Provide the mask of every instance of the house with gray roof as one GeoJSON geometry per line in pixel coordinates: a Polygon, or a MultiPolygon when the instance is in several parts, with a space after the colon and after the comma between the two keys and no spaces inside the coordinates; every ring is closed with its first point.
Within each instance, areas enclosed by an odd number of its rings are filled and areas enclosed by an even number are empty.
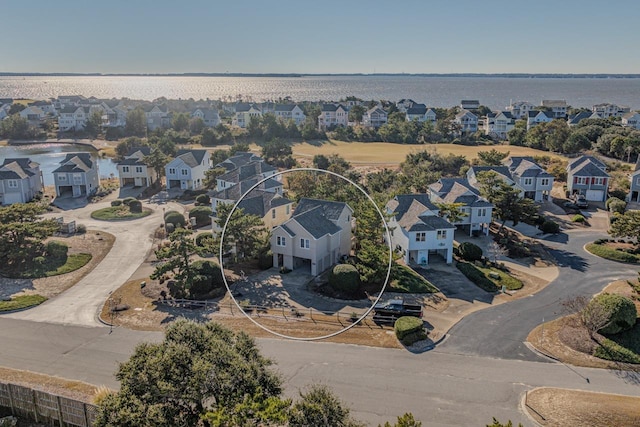
{"type": "Polygon", "coordinates": [[[218,112],[216,109],[208,108],[196,108],[191,114],[191,118],[200,118],[203,122],[205,126],[210,127],[214,127],[220,124],[220,117],[218,112]]]}
{"type": "Polygon", "coordinates": [[[271,243],[274,266],[303,270],[313,275],[318,275],[336,263],[343,257],[349,255],[351,250],[351,235],[353,211],[346,203],[303,198],[298,203],[291,218],[272,230],[271,243]]]}
{"type": "Polygon", "coordinates": [[[417,120],[419,122],[430,122],[434,124],[436,123],[436,115],[435,111],[430,108],[427,108],[425,104],[412,104],[414,105],[406,110],[406,120],[409,121],[417,120]]]}
{"type": "Polygon", "coordinates": [[[367,127],[378,128],[387,123],[388,116],[385,110],[379,105],[367,110],[363,116],[363,125],[367,127]]]}
{"type": "Polygon", "coordinates": [[[630,176],[630,189],[627,198],[628,202],[640,203],[640,155],[637,161],[633,172],[630,176]]]}
{"type": "Polygon", "coordinates": [[[210,167],[210,156],[208,150],[178,150],[176,157],[165,166],[166,187],[169,189],[195,190],[200,188],[204,185],[205,177],[205,173],[210,167]]]}
{"type": "Polygon", "coordinates": [[[270,230],[283,223],[290,218],[293,211],[293,202],[279,194],[269,191],[265,191],[262,184],[248,192],[258,181],[250,180],[237,185],[233,187],[217,193],[212,197],[212,230],[214,234],[219,233],[222,228],[216,223],[218,207],[222,204],[234,205],[242,196],[242,200],[238,204],[237,209],[243,209],[244,214],[257,216],[261,218],[266,228],[270,230]]]}
{"type": "MultiPolygon", "coordinates": [[[[233,186],[254,177],[261,179],[272,176],[278,172],[276,168],[268,164],[261,159],[258,161],[251,161],[227,172],[217,177],[217,185],[216,190],[220,191],[233,186]]],[[[270,185],[270,191],[277,192],[282,195],[282,185],[279,180],[273,179],[272,181],[279,183],[278,187],[271,182],[266,185],[270,185]]]]}
{"type": "Polygon", "coordinates": [[[640,113],[636,112],[630,112],[623,115],[621,121],[622,126],[631,127],[640,130],[640,113]]]}
{"type": "Polygon", "coordinates": [[[53,171],[55,189],[57,197],[69,196],[76,197],[85,197],[94,194],[98,189],[100,185],[98,167],[97,162],[94,161],[90,153],[83,152],[81,153],[67,153],[64,159],[60,162],[60,166],[53,171]]]}
{"type": "Polygon", "coordinates": [[[459,221],[453,223],[458,229],[462,229],[470,235],[479,234],[489,235],[489,227],[492,220],[493,205],[480,195],[480,192],[470,184],[466,178],[440,178],[437,182],[429,185],[428,190],[429,199],[434,205],[439,204],[444,204],[459,203],[463,204],[460,210],[463,216],[459,221]]]}
{"type": "Polygon", "coordinates": [[[453,122],[459,125],[461,133],[472,133],[478,131],[478,117],[470,111],[464,109],[457,113],[453,121],[453,122]]]}
{"type": "Polygon", "coordinates": [[[604,162],[593,156],[584,155],[570,161],[567,167],[567,191],[572,195],[583,195],[587,200],[591,201],[604,202],[608,195],[608,188],[610,176],[606,171],[607,168],[604,162]]]}
{"type": "Polygon", "coordinates": [[[306,117],[302,109],[299,105],[295,104],[275,104],[274,106],[273,113],[278,119],[283,120],[293,120],[297,126],[301,125],[305,121],[306,117]]]}
{"type": "Polygon", "coordinates": [[[14,203],[26,203],[32,200],[43,188],[43,180],[41,171],[38,163],[32,161],[28,158],[6,158],[0,166],[0,205],[10,205],[14,203]]]}
{"type": "Polygon", "coordinates": [[[552,113],[546,113],[542,111],[536,110],[530,110],[527,115],[527,130],[531,129],[531,128],[540,123],[547,123],[552,121],[553,117],[552,113]]]}
{"type": "Polygon", "coordinates": [[[551,109],[551,114],[552,118],[565,118],[567,115],[568,105],[566,100],[542,100],[541,105],[543,107],[551,109]]]}
{"type": "Polygon", "coordinates": [[[150,186],[157,181],[158,177],[154,168],[148,167],[143,158],[151,154],[151,147],[139,147],[137,148],[132,148],[128,154],[117,165],[119,176],[120,187],[130,186],[139,187],[145,187],[150,186]]]}
{"type": "Polygon", "coordinates": [[[348,126],[348,108],[341,104],[323,104],[321,108],[321,112],[318,118],[318,128],[321,130],[333,129],[337,126],[348,126]]]}
{"type": "Polygon", "coordinates": [[[498,112],[490,112],[488,113],[484,122],[484,130],[485,134],[498,139],[503,140],[507,140],[507,133],[515,127],[515,120],[509,111],[500,111],[498,112]]]}
{"type": "Polygon", "coordinates": [[[523,197],[531,199],[537,202],[548,200],[552,190],[554,181],[554,176],[550,174],[538,164],[534,160],[532,157],[526,157],[512,156],[507,159],[505,164],[508,168],[512,178],[515,183],[523,192],[523,197]]]}
{"type": "Polygon", "coordinates": [[[230,171],[248,163],[258,161],[262,161],[261,157],[253,153],[249,152],[237,152],[236,154],[215,165],[215,167],[222,167],[230,171]]]}
{"type": "Polygon", "coordinates": [[[251,120],[253,118],[257,118],[262,116],[262,111],[259,105],[251,103],[237,103],[235,107],[235,112],[234,116],[232,120],[232,124],[241,128],[246,128],[251,120]]]}
{"type": "Polygon", "coordinates": [[[402,255],[405,263],[424,266],[428,265],[430,257],[441,256],[449,265],[452,261],[455,226],[445,219],[439,216],[439,210],[429,199],[428,194],[409,194],[407,195],[398,195],[388,202],[386,206],[386,212],[389,216],[388,225],[391,231],[391,244],[394,250],[398,250],[402,255]]]}
{"type": "Polygon", "coordinates": [[[575,126],[581,122],[582,120],[589,119],[601,119],[602,117],[596,112],[595,112],[582,111],[578,113],[573,115],[568,116],[567,121],[567,122],[569,126],[575,126]]]}

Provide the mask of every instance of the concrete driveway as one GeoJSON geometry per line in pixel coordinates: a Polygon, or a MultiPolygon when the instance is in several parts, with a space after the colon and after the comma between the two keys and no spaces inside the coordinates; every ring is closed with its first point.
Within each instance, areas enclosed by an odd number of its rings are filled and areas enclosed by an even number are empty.
{"type": "Polygon", "coordinates": [[[46,214],[45,217],[63,217],[65,222],[74,221],[78,224],[83,224],[89,229],[108,232],[117,238],[111,250],[99,265],[71,288],[38,306],[25,311],[4,315],[12,318],[41,322],[91,326],[101,325],[97,316],[109,294],[127,281],[143,262],[152,248],[154,232],[163,221],[163,207],[170,210],[184,211],[183,205],[175,203],[169,203],[160,207],[143,202],[143,207],[152,209],[154,213],[144,218],[127,221],[99,221],[91,218],[90,214],[95,210],[110,206],[110,201],[103,201],[83,208],[64,212],[46,214]]]}

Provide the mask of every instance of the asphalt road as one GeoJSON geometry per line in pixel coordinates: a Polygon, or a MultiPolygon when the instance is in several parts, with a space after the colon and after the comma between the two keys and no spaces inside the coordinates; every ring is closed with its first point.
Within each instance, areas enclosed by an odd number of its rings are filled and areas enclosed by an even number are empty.
{"type": "MultiPolygon", "coordinates": [[[[262,353],[276,361],[276,368],[285,377],[286,395],[294,397],[311,384],[327,384],[351,407],[355,416],[370,425],[377,425],[409,411],[422,421],[424,426],[480,426],[489,423],[492,417],[533,425],[520,408],[525,391],[540,386],[551,386],[640,396],[637,378],[626,378],[611,371],[568,367],[558,363],[554,364],[445,353],[437,350],[417,355],[401,350],[328,343],[300,342],[272,339],[258,339],[262,353]]],[[[126,360],[139,342],[161,340],[162,333],[137,331],[103,328],[41,323],[0,317],[0,365],[18,369],[24,369],[116,388],[118,384],[113,375],[119,362],[126,360]]]]}
{"type": "Polygon", "coordinates": [[[505,359],[513,359],[543,362],[547,360],[531,351],[524,343],[529,332],[538,325],[566,314],[561,304],[565,300],[580,295],[590,296],[602,290],[609,282],[619,279],[632,279],[637,277],[637,267],[631,267],[591,255],[583,247],[597,238],[609,236],[604,234],[600,235],[587,231],[574,231],[556,236],[544,242],[561,266],[558,278],[537,294],[470,314],[451,329],[445,342],[438,346],[439,351],[457,354],[464,354],[505,359]]]}

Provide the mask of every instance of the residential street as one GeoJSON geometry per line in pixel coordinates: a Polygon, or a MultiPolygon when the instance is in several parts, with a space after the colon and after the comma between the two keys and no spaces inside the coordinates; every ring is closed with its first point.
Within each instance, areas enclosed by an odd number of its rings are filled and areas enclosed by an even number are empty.
{"type": "MultiPolygon", "coordinates": [[[[407,411],[413,412],[424,426],[484,426],[495,416],[502,420],[511,419],[527,426],[533,425],[521,411],[520,404],[526,390],[539,386],[553,386],[640,396],[640,388],[633,378],[625,379],[610,371],[568,367],[558,363],[553,364],[446,353],[437,350],[417,355],[401,350],[328,343],[298,342],[274,339],[259,339],[258,343],[266,355],[274,360],[285,379],[287,395],[294,396],[306,386],[315,383],[327,384],[353,408],[354,415],[371,425],[377,425],[407,411]]],[[[118,362],[126,360],[138,341],[161,340],[161,333],[116,329],[110,334],[108,328],[85,327],[39,323],[1,317],[0,322],[0,366],[23,369],[115,387],[119,386],[113,376],[118,362]]]]}
{"type": "Polygon", "coordinates": [[[103,325],[97,320],[97,315],[110,293],[127,281],[145,259],[152,245],[153,232],[163,221],[163,209],[183,211],[182,205],[175,203],[163,205],[143,205],[155,210],[152,214],[142,219],[127,221],[98,221],[90,217],[91,212],[109,205],[109,200],[94,204],[90,204],[83,208],[45,215],[45,217],[63,217],[66,222],[74,220],[79,224],[84,224],[89,229],[101,230],[113,234],[116,238],[113,248],[98,266],[74,286],[61,294],[32,309],[2,316],[41,322],[88,326],[96,326],[103,325]]]}

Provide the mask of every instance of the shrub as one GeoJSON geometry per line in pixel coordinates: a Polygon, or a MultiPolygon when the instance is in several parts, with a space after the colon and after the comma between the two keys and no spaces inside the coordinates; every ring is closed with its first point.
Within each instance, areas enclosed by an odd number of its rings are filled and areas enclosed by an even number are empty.
{"type": "Polygon", "coordinates": [[[359,274],[356,268],[349,264],[338,264],[333,269],[329,277],[329,284],[333,289],[344,292],[349,294],[353,293],[358,289],[360,281],[359,278],[359,274]]]}
{"type": "Polygon", "coordinates": [[[123,202],[122,200],[118,199],[111,201],[111,206],[121,206],[123,202]]]}
{"type": "Polygon", "coordinates": [[[622,295],[604,293],[596,296],[589,303],[590,305],[595,304],[601,305],[606,311],[610,313],[609,323],[598,332],[605,334],[613,335],[629,329],[635,325],[637,318],[637,311],[635,305],[632,300],[622,295]]]}
{"type": "Polygon", "coordinates": [[[195,271],[195,275],[189,291],[190,298],[207,297],[214,291],[224,289],[225,287],[220,267],[216,264],[207,260],[200,260],[193,262],[192,267],[195,271]]]}
{"type": "Polygon", "coordinates": [[[616,199],[614,199],[609,205],[608,209],[612,212],[615,213],[624,214],[626,207],[626,202],[622,200],[616,199]]]}
{"type": "Polygon", "coordinates": [[[196,226],[198,227],[212,224],[211,223],[211,216],[213,212],[211,208],[207,206],[200,206],[192,209],[189,213],[189,218],[196,218],[196,226]]]}
{"type": "Polygon", "coordinates": [[[78,224],[76,228],[76,233],[81,234],[82,234],[86,233],[87,229],[85,225],[83,224],[78,224]]]}
{"type": "Polygon", "coordinates": [[[637,263],[639,258],[634,255],[626,252],[616,250],[606,246],[597,244],[587,244],[586,247],[587,251],[595,255],[599,256],[603,258],[620,262],[629,263],[637,263]]]}
{"type": "Polygon", "coordinates": [[[621,199],[617,197],[609,197],[605,202],[605,208],[608,210],[610,206],[611,203],[615,201],[621,201],[621,199]]]}
{"type": "Polygon", "coordinates": [[[166,234],[168,235],[174,232],[175,231],[175,227],[173,223],[167,223],[165,228],[166,230],[166,234]]]}
{"type": "Polygon", "coordinates": [[[609,194],[610,198],[616,198],[622,200],[624,200],[625,199],[627,195],[624,191],[616,189],[617,190],[613,190],[609,191],[609,194]]]}
{"type": "Polygon", "coordinates": [[[269,268],[273,267],[273,254],[271,250],[265,252],[258,255],[258,267],[263,270],[269,269],[269,268]]]}
{"type": "Polygon", "coordinates": [[[122,203],[125,205],[129,206],[130,203],[137,200],[136,198],[132,197],[128,197],[124,199],[123,198],[122,203]]]}
{"type": "Polygon", "coordinates": [[[195,238],[195,242],[196,246],[200,247],[204,247],[205,245],[205,240],[213,240],[213,236],[212,233],[206,232],[202,232],[204,233],[199,233],[195,238]]]}
{"type": "Polygon", "coordinates": [[[209,205],[211,202],[209,195],[205,194],[201,194],[197,196],[195,200],[196,202],[197,203],[201,205],[209,205]]]}
{"type": "Polygon", "coordinates": [[[131,213],[141,213],[142,211],[142,204],[140,201],[136,200],[132,201],[130,201],[128,205],[131,213]]]}
{"type": "Polygon", "coordinates": [[[464,260],[469,261],[477,261],[482,259],[483,254],[482,249],[478,246],[470,242],[464,242],[458,246],[458,250],[460,255],[464,260]]]}
{"type": "Polygon", "coordinates": [[[54,259],[62,260],[67,258],[68,250],[68,246],[64,243],[57,241],[51,241],[46,244],[45,249],[46,255],[54,259]]]}
{"type": "Polygon", "coordinates": [[[484,290],[488,292],[495,292],[499,289],[493,282],[484,275],[482,271],[476,268],[473,264],[462,262],[456,264],[456,266],[465,276],[479,287],[484,290]]]}
{"type": "Polygon", "coordinates": [[[169,211],[165,213],[164,219],[167,224],[171,224],[175,227],[179,227],[177,226],[184,227],[186,223],[186,221],[184,215],[176,211],[169,211]]]}
{"type": "Polygon", "coordinates": [[[427,335],[424,329],[424,325],[422,319],[411,316],[404,316],[395,320],[394,329],[397,338],[405,345],[411,345],[417,341],[425,339],[427,335]]]}
{"type": "Polygon", "coordinates": [[[580,214],[577,214],[573,216],[571,220],[572,220],[572,222],[580,223],[584,223],[586,220],[584,216],[580,214]]]}
{"type": "Polygon", "coordinates": [[[540,227],[540,229],[543,233],[548,234],[556,234],[558,233],[560,229],[559,224],[552,220],[546,220],[540,227]]]}

